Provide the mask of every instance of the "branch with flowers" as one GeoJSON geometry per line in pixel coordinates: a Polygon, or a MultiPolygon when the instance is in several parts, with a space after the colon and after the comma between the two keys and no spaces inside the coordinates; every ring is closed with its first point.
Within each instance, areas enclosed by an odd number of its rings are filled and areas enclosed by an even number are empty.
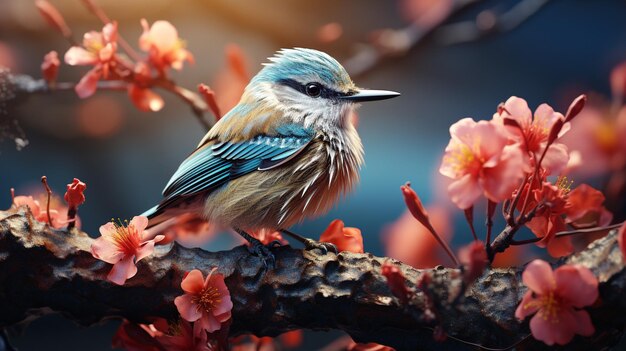
{"type": "MultiPolygon", "coordinates": [[[[213,253],[197,249],[187,249],[175,244],[144,248],[145,257],[137,257],[136,275],[122,286],[109,281],[110,266],[92,255],[93,247],[98,241],[77,230],[58,230],[36,219],[27,207],[21,206],[0,213],[0,310],[0,326],[6,327],[49,312],[57,312],[81,324],[89,325],[108,318],[126,318],[115,340],[123,346],[125,342],[146,343],[172,349],[162,345],[181,345],[187,342],[206,343],[208,337],[214,344],[230,335],[249,333],[259,336],[273,336],[297,328],[323,329],[334,328],[345,330],[358,342],[376,342],[400,349],[441,349],[446,344],[460,346],[502,348],[523,344],[527,348],[538,344],[529,335],[526,324],[514,320],[530,313],[527,307],[538,313],[531,323],[554,317],[572,317],[594,323],[574,326],[580,334],[594,336],[576,339],[578,347],[612,345],[625,326],[626,307],[623,302],[626,284],[623,255],[615,232],[591,245],[585,250],[554,265],[555,271],[544,261],[534,261],[526,267],[487,270],[478,277],[469,278],[471,260],[458,269],[441,267],[418,270],[394,260],[355,253],[317,255],[287,247],[276,249],[276,269],[267,271],[259,259],[250,255],[244,247],[213,253]],[[459,296],[467,278],[477,280],[459,296]],[[211,306],[210,310],[191,308],[195,303],[211,306]],[[544,302],[549,295],[552,302],[548,307],[544,302]]],[[[560,344],[568,333],[551,334],[550,328],[541,330],[560,344]]],[[[625,239],[622,229],[620,243],[625,239]]]]}
{"type": "Polygon", "coordinates": [[[82,0],[83,5],[104,24],[101,31],[92,31],[85,33],[80,44],[74,39],[74,35],[59,11],[48,0],[36,0],[35,4],[45,20],[67,40],[71,47],[64,53],[64,62],[71,66],[90,66],[90,70],[77,83],[56,81],[61,63],[57,51],[52,51],[45,55],[41,66],[43,80],[29,85],[30,89],[23,89],[31,93],[45,91],[74,90],[79,97],[84,99],[91,96],[99,89],[127,91],[128,96],[138,110],[155,113],[163,108],[164,102],[162,98],[154,89],[160,89],[170,92],[188,104],[200,123],[208,130],[214,123],[204,115],[211,111],[215,120],[221,117],[213,91],[205,85],[199,85],[197,93],[178,85],[169,76],[169,69],[181,70],[185,62],[193,62],[193,55],[187,50],[175,27],[167,21],[157,21],[151,25],[144,19],[140,20],[143,32],[139,39],[139,48],[147,54],[141,55],[118,33],[117,22],[111,20],[101,8],[92,0],[82,0]]]}

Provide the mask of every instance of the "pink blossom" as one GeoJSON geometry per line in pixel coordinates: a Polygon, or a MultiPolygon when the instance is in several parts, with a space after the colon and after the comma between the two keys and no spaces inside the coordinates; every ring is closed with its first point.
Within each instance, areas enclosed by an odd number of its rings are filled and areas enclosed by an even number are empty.
{"type": "Polygon", "coordinates": [[[572,130],[562,138],[562,142],[567,145],[569,149],[577,152],[580,156],[583,167],[576,168],[571,172],[579,177],[590,177],[600,175],[612,170],[621,169],[626,163],[625,153],[626,149],[626,108],[620,109],[616,117],[611,113],[609,104],[596,104],[596,106],[586,107],[572,123],[572,130]]]}
{"type": "Polygon", "coordinates": [[[359,228],[345,227],[344,222],[338,219],[333,220],[327,228],[320,236],[320,241],[334,244],[340,252],[343,251],[347,251],[357,253],[363,253],[363,239],[359,228]]]}
{"type": "Polygon", "coordinates": [[[165,319],[157,318],[153,324],[136,324],[124,320],[113,337],[112,346],[116,348],[121,348],[128,351],[206,351],[213,350],[209,343],[208,335],[204,332],[198,337],[193,336],[193,329],[192,324],[184,320],[180,320],[174,324],[168,323],[165,319]]]}
{"type": "Polygon", "coordinates": [[[166,351],[205,351],[216,350],[211,346],[208,333],[202,333],[199,335],[194,335],[194,329],[191,323],[181,319],[173,328],[169,327],[165,321],[160,321],[160,325],[155,323],[160,330],[164,331],[163,335],[156,337],[166,351]]]}
{"type": "Polygon", "coordinates": [[[90,97],[96,91],[97,83],[101,78],[108,79],[111,72],[116,63],[115,56],[117,49],[117,23],[113,22],[105,25],[101,32],[91,31],[84,34],[83,41],[83,46],[73,46],[65,53],[65,62],[69,65],[88,65],[93,67],[79,82],[75,88],[77,95],[82,98],[90,97]]]}
{"type": "Polygon", "coordinates": [[[598,190],[586,184],[581,184],[568,193],[567,200],[565,207],[566,216],[566,223],[570,223],[578,227],[590,227],[605,226],[609,225],[613,217],[612,213],[603,206],[606,197],[598,190]]]}
{"type": "MultiPolygon", "coordinates": [[[[48,212],[45,204],[47,200],[42,195],[39,200],[34,199],[33,196],[15,196],[13,199],[13,206],[18,207],[24,205],[28,206],[35,220],[44,223],[52,222],[52,227],[57,229],[65,227],[69,222],[67,215],[67,208],[61,205],[60,200],[55,196],[51,197],[50,211],[48,212]]],[[[80,227],[80,220],[77,215],[75,219],[76,227],[80,227]]]]}
{"type": "Polygon", "coordinates": [[[79,178],[74,178],[72,183],[67,185],[67,190],[64,196],[64,199],[67,203],[69,207],[77,207],[85,202],[85,197],[84,192],[86,189],[86,184],[78,179],[79,178]]]}
{"type": "Polygon", "coordinates": [[[141,24],[143,28],[143,33],[139,39],[139,45],[142,50],[149,53],[150,62],[162,73],[166,68],[171,67],[177,70],[181,70],[185,61],[193,62],[193,56],[189,51],[185,49],[185,42],[179,38],[177,29],[169,22],[161,20],[154,22],[150,27],[146,19],[142,19],[141,24]]]}
{"type": "Polygon", "coordinates": [[[112,346],[115,348],[121,348],[127,351],[161,351],[162,349],[161,345],[155,337],[162,334],[152,325],[137,324],[124,320],[115,333],[112,340],[112,346]]]}
{"type": "MultiPolygon", "coordinates": [[[[562,181],[555,184],[544,182],[539,189],[533,189],[531,193],[531,199],[528,203],[527,210],[531,209],[540,203],[544,203],[544,207],[536,212],[535,215],[526,225],[536,236],[543,238],[536,244],[540,247],[547,247],[549,254],[554,257],[560,257],[572,253],[574,248],[570,238],[568,237],[555,238],[555,233],[566,230],[564,218],[567,194],[570,186],[562,181]]],[[[529,187],[527,184],[521,197],[524,200],[529,187]]],[[[522,200],[518,206],[522,206],[522,200]]]]}
{"type": "Polygon", "coordinates": [[[527,266],[522,275],[523,282],[529,289],[525,294],[515,313],[516,317],[521,320],[534,314],[530,322],[530,327],[533,337],[549,345],[557,344],[564,345],[570,342],[575,334],[590,336],[595,332],[588,312],[581,309],[594,303],[598,297],[598,281],[591,271],[586,267],[575,265],[564,265],[553,271],[547,262],[540,260],[534,260],[527,266]]]}
{"type": "Polygon", "coordinates": [[[54,86],[57,78],[60,65],[60,62],[58,57],[58,53],[55,51],[51,51],[45,55],[41,67],[42,75],[44,79],[50,86],[54,86]]]}
{"type": "Polygon", "coordinates": [[[185,294],[177,297],[174,302],[182,318],[190,322],[196,322],[194,325],[194,335],[198,336],[204,333],[203,331],[212,332],[219,330],[222,326],[222,324],[231,318],[231,311],[233,306],[228,288],[225,284],[223,275],[218,273],[214,273],[215,269],[211,270],[205,280],[201,271],[193,269],[183,279],[181,283],[181,287],[185,292],[185,294]]]}
{"type": "Polygon", "coordinates": [[[499,202],[505,199],[509,198],[523,176],[521,148],[515,145],[508,145],[508,139],[504,127],[493,122],[483,121],[476,122],[470,118],[465,118],[452,125],[450,129],[451,139],[447,147],[440,169],[440,173],[454,180],[447,189],[452,200],[460,209],[466,209],[472,206],[479,197],[483,195],[493,202],[499,202]]]}
{"type": "MultiPolygon", "coordinates": [[[[539,161],[547,145],[551,130],[557,121],[563,122],[566,118],[561,114],[555,111],[548,104],[543,104],[538,107],[533,115],[525,100],[514,96],[512,96],[501,106],[496,114],[494,114],[494,121],[507,125],[507,129],[512,140],[517,143],[528,152],[523,159],[526,167],[526,171],[530,172],[535,165],[535,161],[539,161]],[[514,121],[515,126],[505,123],[505,118],[514,121]]],[[[558,174],[566,167],[569,157],[568,150],[565,144],[555,142],[550,145],[540,166],[547,171],[547,174],[558,174]]],[[[557,137],[562,137],[570,128],[570,123],[564,123],[559,132],[557,137]]]]}
{"type": "Polygon", "coordinates": [[[100,227],[101,236],[92,243],[91,249],[93,257],[114,265],[106,278],[117,285],[123,285],[126,280],[134,276],[137,272],[136,263],[153,253],[155,243],[161,241],[164,237],[158,234],[154,239],[146,240],[147,233],[144,229],[148,226],[148,221],[147,217],[141,216],[136,216],[126,225],[110,222],[100,227]]]}

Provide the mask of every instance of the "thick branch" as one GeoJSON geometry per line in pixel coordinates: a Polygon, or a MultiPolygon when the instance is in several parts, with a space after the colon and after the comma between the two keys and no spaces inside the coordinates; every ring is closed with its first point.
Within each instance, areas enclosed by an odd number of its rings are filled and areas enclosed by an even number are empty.
{"type": "MultiPolygon", "coordinates": [[[[224,275],[234,303],[231,334],[275,335],[294,328],[325,329],[343,329],[360,342],[377,342],[401,349],[442,350],[463,346],[455,338],[489,347],[508,347],[522,340],[533,349],[542,345],[529,338],[527,324],[516,322],[514,311],[525,290],[520,281],[520,269],[493,269],[486,272],[466,293],[465,299],[455,308],[451,303],[460,284],[458,270],[438,268],[430,270],[418,270],[397,262],[412,287],[417,279],[425,273],[432,275],[432,282],[429,286],[433,299],[431,304],[424,293],[418,291],[410,307],[403,307],[390,291],[379,269],[386,259],[366,254],[343,253],[322,255],[286,247],[275,249],[276,268],[265,272],[262,262],[242,247],[227,251],[210,253],[199,249],[187,249],[176,244],[158,247],[154,255],[140,262],[138,274],[123,286],[112,285],[105,278],[111,266],[93,258],[89,251],[92,239],[76,229],[69,233],[49,228],[46,224],[35,221],[25,207],[0,213],[0,329],[54,310],[86,326],[107,318],[123,317],[140,323],[150,316],[170,318],[178,315],[172,300],[181,293],[180,283],[184,273],[195,268],[207,272],[214,266],[224,275]],[[450,337],[443,344],[433,341],[432,330],[440,322],[450,337]],[[440,321],[432,318],[433,311],[440,321]],[[427,311],[433,304],[436,310],[427,311]]],[[[622,334],[626,319],[626,272],[614,232],[605,238],[598,240],[583,252],[567,259],[567,263],[579,263],[591,268],[599,279],[602,304],[590,310],[597,332],[593,338],[577,340],[576,346],[610,345],[622,334]]]]}

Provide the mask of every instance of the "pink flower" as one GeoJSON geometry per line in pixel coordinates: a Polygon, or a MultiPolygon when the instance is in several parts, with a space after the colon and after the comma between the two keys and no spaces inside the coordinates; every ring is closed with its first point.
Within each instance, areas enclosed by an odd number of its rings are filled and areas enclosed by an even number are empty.
{"type": "Polygon", "coordinates": [[[67,190],[64,196],[64,199],[67,203],[70,208],[77,207],[85,202],[85,197],[84,192],[86,189],[86,184],[78,179],[79,178],[74,178],[72,183],[67,185],[67,190]]]}
{"type": "Polygon", "coordinates": [[[150,27],[146,19],[140,20],[144,31],[139,40],[139,45],[142,50],[149,53],[150,61],[162,74],[166,68],[171,67],[177,70],[181,70],[185,61],[193,62],[193,56],[189,51],[185,49],[185,42],[178,37],[178,33],[176,29],[170,22],[161,20],[154,22],[150,27]]]}
{"type": "Polygon", "coordinates": [[[557,344],[564,345],[571,341],[575,334],[590,336],[595,332],[588,312],[581,309],[594,303],[598,297],[598,281],[590,270],[582,266],[572,265],[565,265],[558,268],[554,271],[547,262],[540,260],[534,260],[527,266],[522,275],[523,282],[529,289],[524,296],[516,311],[515,315],[518,319],[522,320],[528,316],[535,314],[530,323],[530,327],[533,337],[549,345],[557,344]]]}
{"type": "MultiPolygon", "coordinates": [[[[386,226],[383,230],[383,240],[386,255],[410,265],[416,268],[431,268],[440,264],[453,265],[447,258],[437,241],[426,227],[416,220],[408,210],[393,223],[386,226]]],[[[428,210],[429,214],[429,218],[433,226],[441,236],[442,240],[450,241],[452,237],[452,221],[447,209],[440,207],[430,207],[428,210]]]]}
{"type": "Polygon", "coordinates": [[[147,233],[144,229],[148,226],[148,221],[147,217],[141,216],[135,216],[127,225],[117,224],[110,222],[100,227],[101,236],[92,243],[91,249],[93,257],[114,265],[107,277],[107,279],[116,284],[123,285],[126,280],[134,276],[137,272],[136,263],[153,253],[155,243],[161,241],[164,237],[158,234],[154,239],[146,240],[147,233]]]}
{"type": "MultiPolygon", "coordinates": [[[[513,141],[519,144],[522,148],[528,152],[523,159],[526,167],[526,171],[530,172],[535,165],[533,161],[539,161],[548,143],[548,138],[553,127],[557,121],[563,122],[565,118],[562,114],[554,111],[549,105],[545,104],[540,105],[536,110],[534,116],[528,106],[527,102],[523,99],[514,96],[509,98],[494,116],[494,121],[507,125],[507,129],[513,141]],[[505,119],[513,120],[516,125],[505,124],[505,119]]],[[[552,143],[549,148],[541,164],[548,174],[559,174],[566,166],[569,158],[567,146],[561,143],[552,143]]],[[[570,124],[565,122],[557,136],[562,137],[570,128],[570,124]]]]}
{"type": "Polygon", "coordinates": [[[55,51],[51,51],[43,57],[44,59],[41,65],[42,76],[49,86],[54,86],[57,78],[60,65],[60,62],[58,57],[58,53],[55,51]]]}
{"type": "Polygon", "coordinates": [[[566,223],[570,223],[577,227],[588,227],[605,226],[609,225],[613,217],[612,213],[603,206],[606,197],[598,190],[586,184],[581,184],[568,193],[567,200],[565,207],[566,216],[566,223]]]}
{"type": "MultiPolygon", "coordinates": [[[[531,209],[539,203],[545,203],[543,209],[538,210],[535,215],[526,225],[536,236],[543,238],[536,244],[540,247],[547,247],[549,254],[554,257],[559,257],[564,256],[573,252],[574,248],[570,238],[568,237],[555,238],[555,233],[566,230],[564,217],[567,195],[569,191],[569,185],[562,177],[555,185],[548,182],[544,182],[539,189],[533,189],[531,195],[532,200],[528,202],[527,210],[531,209]]],[[[527,196],[523,193],[521,196],[522,200],[527,196]]],[[[523,192],[528,191],[528,184],[523,192]]],[[[521,200],[518,206],[522,207],[521,200]]]]}
{"type": "MultiPolygon", "coordinates": [[[[13,199],[13,206],[18,207],[24,205],[28,206],[35,220],[44,223],[52,222],[52,227],[57,229],[65,227],[69,222],[67,215],[67,209],[60,204],[60,200],[55,196],[51,197],[50,211],[48,213],[46,205],[41,206],[41,202],[46,203],[47,199],[42,196],[40,196],[41,201],[35,199],[31,196],[15,196],[13,199]]],[[[77,215],[75,219],[76,227],[80,227],[80,220],[77,215]]]]}
{"type": "Polygon", "coordinates": [[[114,335],[112,341],[112,346],[115,348],[121,348],[127,351],[161,351],[162,348],[156,337],[163,334],[152,325],[137,324],[124,320],[114,335]]]}
{"type": "Polygon", "coordinates": [[[572,130],[561,140],[567,145],[569,149],[578,152],[584,167],[577,168],[572,172],[580,177],[590,177],[600,175],[612,170],[621,169],[626,162],[624,155],[626,150],[626,109],[622,108],[616,116],[610,112],[610,105],[601,103],[584,109],[572,123],[572,130]]]}
{"type": "Polygon", "coordinates": [[[108,79],[111,72],[116,63],[115,56],[117,49],[117,22],[107,23],[103,28],[101,32],[91,31],[84,34],[83,41],[83,46],[73,46],[65,53],[65,62],[70,65],[89,65],[93,67],[79,82],[74,89],[79,97],[84,98],[91,96],[96,91],[97,83],[101,78],[108,79]]]}
{"type": "Polygon", "coordinates": [[[204,333],[202,331],[213,332],[219,330],[224,322],[231,318],[231,312],[233,305],[231,301],[229,290],[225,284],[223,275],[218,273],[214,275],[215,267],[205,279],[199,270],[192,270],[184,277],[181,283],[181,287],[185,292],[185,294],[177,297],[174,302],[182,318],[190,322],[196,322],[194,325],[194,335],[198,336],[204,333]]]}
{"type": "Polygon", "coordinates": [[[452,125],[450,129],[451,139],[447,147],[440,169],[440,173],[454,180],[447,189],[452,200],[460,209],[468,209],[483,193],[490,201],[497,202],[509,198],[523,176],[521,149],[516,145],[508,145],[508,139],[504,127],[493,122],[484,121],[476,122],[470,118],[465,118],[452,125]]]}
{"type": "Polygon", "coordinates": [[[321,242],[326,242],[334,244],[340,252],[343,251],[347,251],[357,253],[363,253],[363,240],[361,232],[358,228],[346,227],[344,226],[344,222],[338,219],[331,222],[325,231],[321,234],[320,239],[321,242]]]}
{"type": "Polygon", "coordinates": [[[472,282],[482,275],[483,272],[488,263],[487,253],[485,248],[485,244],[481,241],[473,241],[473,242],[461,248],[458,256],[460,261],[463,265],[464,281],[468,284],[472,282]]]}
{"type": "Polygon", "coordinates": [[[68,205],[67,220],[68,218],[68,229],[72,229],[75,225],[76,216],[78,206],[85,202],[85,197],[84,192],[86,188],[86,184],[82,182],[78,179],[74,178],[72,183],[67,185],[67,190],[64,196],[65,201],[68,205]]]}
{"type": "Polygon", "coordinates": [[[174,330],[163,334],[162,336],[158,336],[157,339],[166,351],[207,351],[216,350],[211,346],[208,333],[202,333],[199,335],[194,335],[194,330],[191,324],[187,321],[183,320],[179,320],[177,324],[170,328],[165,321],[160,321],[160,325],[156,325],[163,331],[174,330]]]}

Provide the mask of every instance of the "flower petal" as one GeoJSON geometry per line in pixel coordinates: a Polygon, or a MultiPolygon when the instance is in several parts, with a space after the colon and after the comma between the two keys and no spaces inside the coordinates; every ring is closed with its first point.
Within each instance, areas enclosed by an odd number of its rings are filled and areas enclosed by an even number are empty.
{"type": "Polygon", "coordinates": [[[141,244],[140,248],[137,250],[136,255],[136,262],[138,262],[142,259],[152,254],[154,250],[155,242],[155,240],[149,240],[141,244]]]}
{"type": "Polygon", "coordinates": [[[198,294],[203,290],[204,286],[204,280],[202,272],[196,269],[194,269],[188,273],[186,277],[181,281],[181,287],[185,292],[193,294],[198,294]]]}
{"type": "Polygon", "coordinates": [[[480,187],[476,178],[471,174],[466,174],[466,175],[448,185],[448,191],[452,201],[461,209],[466,209],[472,206],[482,193],[482,189],[480,187]]]}
{"type": "Polygon", "coordinates": [[[533,303],[537,300],[533,296],[533,292],[529,290],[525,294],[522,300],[518,306],[515,313],[515,317],[520,320],[524,319],[528,316],[534,314],[539,308],[539,304],[533,303]]]}
{"type": "Polygon", "coordinates": [[[65,53],[64,58],[66,64],[74,66],[75,65],[94,65],[98,63],[98,57],[92,53],[81,47],[77,46],[73,46],[65,53]]]}
{"type": "Polygon", "coordinates": [[[188,294],[184,294],[175,298],[174,302],[182,318],[187,321],[192,322],[196,321],[202,317],[202,314],[197,305],[193,301],[193,295],[188,294]]]}
{"type": "Polygon", "coordinates": [[[91,246],[91,251],[93,256],[98,259],[111,264],[115,264],[119,262],[123,258],[124,254],[113,242],[103,236],[94,240],[91,246]]]}
{"type": "Polygon", "coordinates": [[[124,284],[126,280],[134,276],[137,272],[137,268],[134,262],[134,256],[126,256],[114,265],[107,277],[108,280],[116,284],[120,285],[124,284]]]}
{"type": "Polygon", "coordinates": [[[537,259],[527,265],[522,275],[522,278],[525,285],[534,292],[541,295],[546,294],[550,291],[556,288],[556,284],[553,272],[551,267],[547,262],[537,259]]]}
{"type": "Polygon", "coordinates": [[[91,70],[84,75],[79,82],[75,87],[75,91],[80,98],[86,98],[92,95],[96,92],[97,88],[97,84],[101,77],[101,72],[97,65],[96,67],[91,70]]]}
{"type": "Polygon", "coordinates": [[[117,230],[114,223],[112,222],[107,222],[107,223],[101,226],[100,226],[99,230],[102,237],[109,238],[115,235],[117,231],[117,230]]]}
{"type": "Polygon", "coordinates": [[[136,232],[140,233],[145,230],[149,222],[147,217],[145,216],[134,216],[130,222],[128,226],[132,226],[138,231],[136,232]]]}
{"type": "Polygon", "coordinates": [[[579,308],[591,305],[595,302],[598,297],[598,281],[592,272],[588,268],[581,266],[565,265],[556,269],[554,273],[558,294],[564,299],[573,306],[579,308]]]}
{"type": "Polygon", "coordinates": [[[573,310],[572,312],[576,321],[576,327],[577,325],[576,333],[585,336],[590,336],[594,334],[595,330],[588,312],[584,310],[573,310]]]}
{"type": "Polygon", "coordinates": [[[532,119],[532,112],[529,107],[527,103],[524,99],[514,96],[512,96],[505,102],[504,107],[506,112],[503,112],[503,116],[515,119],[520,125],[524,130],[531,125],[532,119]]]}
{"type": "Polygon", "coordinates": [[[558,315],[559,322],[557,323],[549,318],[544,318],[538,313],[530,320],[530,329],[532,334],[535,339],[542,341],[548,345],[553,345],[556,343],[563,345],[570,341],[575,336],[575,331],[572,327],[572,317],[569,311],[564,311],[558,315]]]}

